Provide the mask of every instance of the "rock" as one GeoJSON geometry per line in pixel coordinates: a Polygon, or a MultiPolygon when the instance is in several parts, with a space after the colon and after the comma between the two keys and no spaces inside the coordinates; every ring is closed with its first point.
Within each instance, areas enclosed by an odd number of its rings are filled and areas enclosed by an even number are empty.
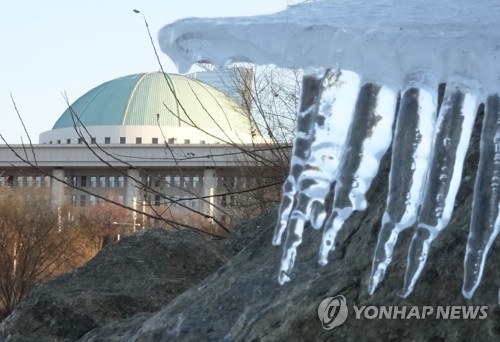
{"type": "Polygon", "coordinates": [[[229,257],[233,257],[245,248],[264,230],[269,231],[274,229],[273,226],[277,216],[277,208],[270,208],[258,217],[254,219],[237,226],[232,234],[227,237],[223,242],[222,248],[224,253],[229,257]]]}
{"type": "MultiPolygon", "coordinates": [[[[385,159],[368,195],[370,205],[367,211],[357,213],[349,219],[338,238],[336,249],[330,256],[329,264],[323,267],[317,264],[321,233],[307,229],[299,250],[291,281],[282,287],[276,282],[282,249],[270,245],[276,218],[255,222],[252,241],[225,265],[199,284],[177,297],[160,311],[148,318],[130,323],[95,330],[84,337],[82,341],[153,341],[272,341],[295,340],[323,341],[330,340],[355,341],[397,341],[404,340],[427,341],[490,341],[500,339],[500,311],[497,304],[498,288],[497,271],[500,265],[499,246],[497,242],[490,254],[482,283],[473,299],[469,302],[463,298],[461,292],[465,246],[469,227],[474,181],[479,156],[478,143],[481,121],[479,117],[468,155],[453,219],[434,243],[425,269],[413,293],[406,300],[398,296],[403,284],[407,252],[411,231],[404,232],[398,241],[393,261],[381,286],[373,296],[368,295],[367,288],[372,259],[386,200],[389,165],[389,153],[385,159]],[[355,318],[354,306],[394,306],[400,307],[447,306],[488,305],[487,319],[437,319],[433,316],[420,320],[355,318]],[[331,330],[323,329],[317,313],[319,304],[324,298],[345,295],[349,310],[348,318],[344,324],[331,330]]],[[[244,238],[252,227],[247,224],[239,235],[244,238]]]]}
{"type": "Polygon", "coordinates": [[[224,258],[214,241],[209,241],[199,234],[188,231],[172,233],[157,229],[150,229],[122,239],[118,242],[105,247],[97,256],[81,268],[53,279],[32,292],[0,326],[0,341],[74,341],[89,331],[112,322],[140,313],[145,317],[150,313],[157,311],[175,297],[207,276],[223,264],[224,258]]]}

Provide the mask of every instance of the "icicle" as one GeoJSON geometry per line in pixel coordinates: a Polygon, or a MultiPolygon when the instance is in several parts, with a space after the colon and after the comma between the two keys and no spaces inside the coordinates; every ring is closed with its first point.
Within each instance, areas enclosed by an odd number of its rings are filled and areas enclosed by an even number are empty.
{"type": "Polygon", "coordinates": [[[323,73],[319,74],[309,74],[304,76],[302,83],[301,102],[297,117],[297,129],[293,144],[290,173],[283,185],[283,195],[280,207],[278,220],[273,239],[273,245],[280,245],[283,233],[287,226],[297,190],[297,182],[299,177],[302,172],[310,153],[311,142],[314,136],[313,126],[317,115],[320,91],[323,80],[323,73]]]}
{"type": "Polygon", "coordinates": [[[365,194],[378,170],[380,161],[392,141],[392,127],[395,113],[396,99],[396,93],[388,88],[373,84],[366,84],[361,88],[356,106],[353,122],[350,129],[345,151],[340,165],[332,210],[325,224],[323,237],[319,255],[319,262],[323,265],[327,264],[329,251],[333,249],[336,235],[341,228],[343,223],[351,214],[355,210],[364,210],[367,206],[365,194]]]}
{"type": "Polygon", "coordinates": [[[400,232],[412,226],[416,222],[418,208],[420,204],[429,162],[437,105],[437,81],[430,75],[423,73],[414,73],[407,79],[405,90],[402,97],[400,109],[398,114],[392,150],[391,168],[389,178],[389,191],[386,208],[383,216],[382,225],[375,251],[368,293],[373,294],[377,287],[384,277],[387,268],[391,261],[394,247],[400,232]]]}
{"type": "Polygon", "coordinates": [[[422,205],[419,213],[417,229],[414,234],[409,248],[408,261],[404,282],[403,294],[404,298],[411,293],[418,278],[425,265],[431,243],[436,237],[449,223],[453,210],[455,200],[461,180],[463,165],[472,132],[478,104],[479,88],[475,83],[464,79],[454,78],[447,83],[444,99],[436,125],[433,141],[432,155],[424,192],[422,205]]]}
{"type": "Polygon", "coordinates": [[[313,127],[314,135],[310,148],[311,152],[298,180],[298,191],[287,228],[287,237],[278,281],[282,284],[289,280],[289,273],[293,267],[297,248],[302,240],[302,234],[305,224],[310,221],[313,228],[320,229],[326,216],[325,207],[325,201],[336,178],[338,168],[344,149],[360,84],[360,77],[355,73],[345,70],[329,70],[323,81],[317,117],[313,127]]]}
{"type": "Polygon", "coordinates": [[[464,262],[464,281],[462,291],[464,297],[471,298],[480,283],[486,259],[488,252],[500,229],[499,212],[500,194],[499,190],[500,182],[500,96],[496,94],[487,98],[480,145],[480,157],[475,184],[471,221],[464,262]]]}

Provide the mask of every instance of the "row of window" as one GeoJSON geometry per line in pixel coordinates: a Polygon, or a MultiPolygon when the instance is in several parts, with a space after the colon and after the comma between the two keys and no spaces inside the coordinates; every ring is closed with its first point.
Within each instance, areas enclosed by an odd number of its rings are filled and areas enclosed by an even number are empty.
{"type": "MultiPolygon", "coordinates": [[[[80,206],[94,205],[103,201],[102,199],[97,197],[93,195],[87,195],[85,194],[75,195],[76,194],[72,195],[72,204],[75,206],[79,205],[80,206]]],[[[116,199],[119,203],[123,203],[124,199],[124,197],[120,195],[118,195],[117,197],[116,195],[116,199]]]]}
{"type": "MultiPolygon", "coordinates": [[[[168,207],[168,206],[175,207],[187,206],[191,208],[197,208],[201,205],[202,201],[201,199],[193,198],[193,195],[187,195],[181,196],[169,196],[167,199],[163,198],[159,195],[154,195],[154,201],[152,201],[152,195],[145,195],[145,203],[151,205],[158,207],[163,204],[168,207]]],[[[217,198],[216,202],[222,207],[226,207],[231,206],[233,207],[237,205],[236,196],[234,195],[224,195],[217,198]]]]}
{"type": "Polygon", "coordinates": [[[184,176],[174,175],[168,175],[164,176],[158,175],[154,177],[148,176],[144,179],[140,177],[140,181],[145,183],[149,187],[161,188],[165,187],[188,188],[198,188],[202,186],[203,182],[203,176],[195,175],[188,175],[184,176]]]}
{"type": "MultiPolygon", "coordinates": [[[[157,194],[154,197],[154,201],[152,195],[146,195],[144,199],[146,205],[151,205],[158,207],[163,205],[167,207],[180,207],[187,206],[191,208],[198,208],[202,205],[202,200],[195,198],[191,195],[177,196],[169,196],[167,199],[157,194]]],[[[77,205],[84,206],[88,204],[93,205],[102,201],[101,199],[93,195],[80,194],[78,197],[75,193],[72,197],[72,204],[77,205]]],[[[236,206],[236,195],[223,195],[216,200],[221,207],[236,206]]],[[[118,202],[123,203],[123,196],[119,195],[116,198],[118,202]]]]}
{"type": "Polygon", "coordinates": [[[152,195],[145,195],[145,199],[144,197],[145,204],[154,206],[158,207],[163,205],[167,207],[174,207],[174,208],[186,206],[192,208],[199,208],[201,204],[201,200],[197,199],[198,198],[193,198],[193,195],[175,196],[168,196],[168,198],[164,198],[157,194],[154,197],[154,201],[152,195]]]}
{"type": "MultiPolygon", "coordinates": [[[[143,142],[143,138],[141,137],[136,137],[135,140],[135,144],[142,144],[143,142]]],[[[126,137],[120,137],[119,139],[119,143],[121,144],[125,144],[128,142],[127,141],[126,137]]],[[[178,141],[177,140],[176,138],[170,138],[167,140],[168,144],[174,144],[178,141]]],[[[105,137],[104,140],[104,144],[111,144],[111,137],[105,137]]],[[[62,140],[59,139],[55,141],[49,141],[49,144],[62,144],[62,140]]],[[[151,140],[151,144],[157,144],[159,143],[159,139],[157,138],[152,138],[151,140]]],[[[91,139],[91,143],[93,144],[97,143],[96,137],[92,137],[91,139]]],[[[77,138],[77,143],[79,144],[83,144],[83,139],[81,138],[77,138]]],[[[191,139],[184,139],[184,144],[189,144],[191,143],[191,139]]],[[[68,138],[67,140],[66,138],[66,144],[70,144],[72,143],[72,139],[68,138]]],[[[204,140],[199,140],[199,144],[204,144],[207,142],[204,140]]]]}
{"type": "Polygon", "coordinates": [[[43,176],[39,175],[33,176],[13,176],[0,176],[0,187],[6,187],[4,186],[11,187],[15,186],[18,187],[51,187],[51,178],[48,176],[43,176]]]}
{"type": "MultiPolygon", "coordinates": [[[[203,176],[196,175],[192,176],[167,175],[152,177],[148,176],[144,179],[141,177],[139,181],[144,181],[146,186],[160,188],[164,187],[187,188],[200,188],[203,184],[203,176]]],[[[71,176],[71,184],[76,187],[107,188],[121,188],[125,187],[125,176],[84,176],[71,176]]],[[[0,186],[6,186],[29,187],[33,186],[38,187],[51,187],[51,177],[37,175],[35,176],[0,176],[0,186]]],[[[217,187],[228,189],[241,189],[254,186],[257,180],[253,177],[221,176],[216,178],[217,187]]],[[[68,177],[64,177],[65,182],[68,182],[68,177]]]]}
{"type": "MultiPolygon", "coordinates": [[[[196,175],[192,176],[167,175],[163,177],[159,175],[155,177],[146,176],[145,183],[148,187],[154,187],[158,188],[167,187],[174,187],[181,188],[185,187],[190,188],[197,188],[203,186],[204,177],[196,175]]],[[[243,189],[256,186],[256,177],[219,176],[217,176],[215,181],[218,188],[223,188],[228,190],[243,189]]],[[[142,176],[139,181],[143,181],[142,176]]]]}
{"type": "MultiPolygon", "coordinates": [[[[121,188],[125,187],[125,176],[87,176],[71,176],[71,184],[76,187],[107,188],[114,188],[116,187],[121,188]]],[[[68,181],[67,177],[65,177],[65,181],[68,181]]]]}
{"type": "MultiPolygon", "coordinates": [[[[203,177],[198,175],[192,176],[188,176],[168,175],[163,177],[159,176],[154,177],[148,176],[143,179],[143,177],[139,177],[139,183],[144,181],[146,186],[160,188],[158,187],[194,188],[198,188],[202,185],[203,177]]],[[[84,175],[82,176],[72,176],[71,184],[76,187],[105,188],[114,188],[116,187],[121,188],[125,186],[125,176],[88,176],[84,175]]],[[[65,177],[65,181],[67,182],[67,177],[65,177]]]]}
{"type": "Polygon", "coordinates": [[[230,206],[236,206],[236,196],[234,195],[223,195],[218,198],[219,205],[224,208],[230,206]]]}
{"type": "Polygon", "coordinates": [[[223,188],[227,190],[244,189],[251,188],[255,187],[257,183],[257,179],[254,177],[248,177],[226,176],[220,176],[216,178],[217,180],[217,188],[223,188]]]}
{"type": "MultiPolygon", "coordinates": [[[[154,201],[151,194],[144,197],[144,204],[153,206],[158,207],[163,205],[167,207],[172,207],[174,208],[187,206],[191,208],[199,208],[202,202],[198,199],[194,198],[190,195],[182,196],[170,196],[166,199],[159,195],[154,195],[154,201]]],[[[97,197],[93,195],[82,194],[78,195],[74,194],[72,196],[72,204],[81,206],[94,205],[98,203],[103,201],[102,199],[97,197]]],[[[115,197],[119,203],[123,203],[125,197],[119,195],[115,197]]]]}

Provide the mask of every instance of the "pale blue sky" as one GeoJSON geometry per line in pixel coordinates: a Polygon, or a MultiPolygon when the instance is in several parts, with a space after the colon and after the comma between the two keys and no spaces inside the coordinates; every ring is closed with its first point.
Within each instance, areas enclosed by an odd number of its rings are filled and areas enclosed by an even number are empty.
{"type": "MultiPolygon", "coordinates": [[[[156,41],[156,34],[162,26],[184,17],[216,17],[253,15],[269,13],[286,8],[287,0],[182,0],[178,1],[162,0],[52,0],[48,1],[24,0],[12,0],[3,4],[0,13],[0,132],[9,143],[19,143],[26,138],[13,107],[10,97],[12,93],[33,141],[38,143],[38,136],[41,132],[49,130],[67,106],[62,96],[65,91],[72,102],[92,88],[106,81],[129,74],[158,70],[159,66],[153,53],[142,17],[132,11],[138,8],[147,18],[151,32],[156,41]]],[[[169,72],[177,72],[168,57],[159,51],[163,67],[169,72]]]]}

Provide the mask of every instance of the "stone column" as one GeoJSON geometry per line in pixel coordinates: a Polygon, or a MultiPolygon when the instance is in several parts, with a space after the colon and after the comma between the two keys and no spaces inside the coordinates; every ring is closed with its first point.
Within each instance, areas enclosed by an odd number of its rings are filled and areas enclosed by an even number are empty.
{"type": "MultiPolygon", "coordinates": [[[[140,175],[138,170],[134,169],[129,169],[127,172],[127,176],[125,180],[125,185],[126,189],[125,192],[124,205],[125,205],[131,208],[137,209],[137,202],[140,197],[140,187],[138,183],[134,179],[138,180],[140,175]]],[[[134,216],[135,218],[135,213],[134,216]]]]}
{"type": "MultiPolygon", "coordinates": [[[[216,180],[216,173],[215,169],[208,168],[204,170],[203,181],[203,197],[211,196],[215,196],[216,180]]],[[[214,217],[214,209],[215,197],[205,198],[203,205],[203,213],[214,217]]]]}
{"type": "Polygon", "coordinates": [[[64,203],[64,189],[65,191],[64,184],[61,182],[64,181],[65,171],[61,168],[55,168],[52,172],[53,177],[51,181],[51,203],[54,208],[60,208],[64,203]]]}

